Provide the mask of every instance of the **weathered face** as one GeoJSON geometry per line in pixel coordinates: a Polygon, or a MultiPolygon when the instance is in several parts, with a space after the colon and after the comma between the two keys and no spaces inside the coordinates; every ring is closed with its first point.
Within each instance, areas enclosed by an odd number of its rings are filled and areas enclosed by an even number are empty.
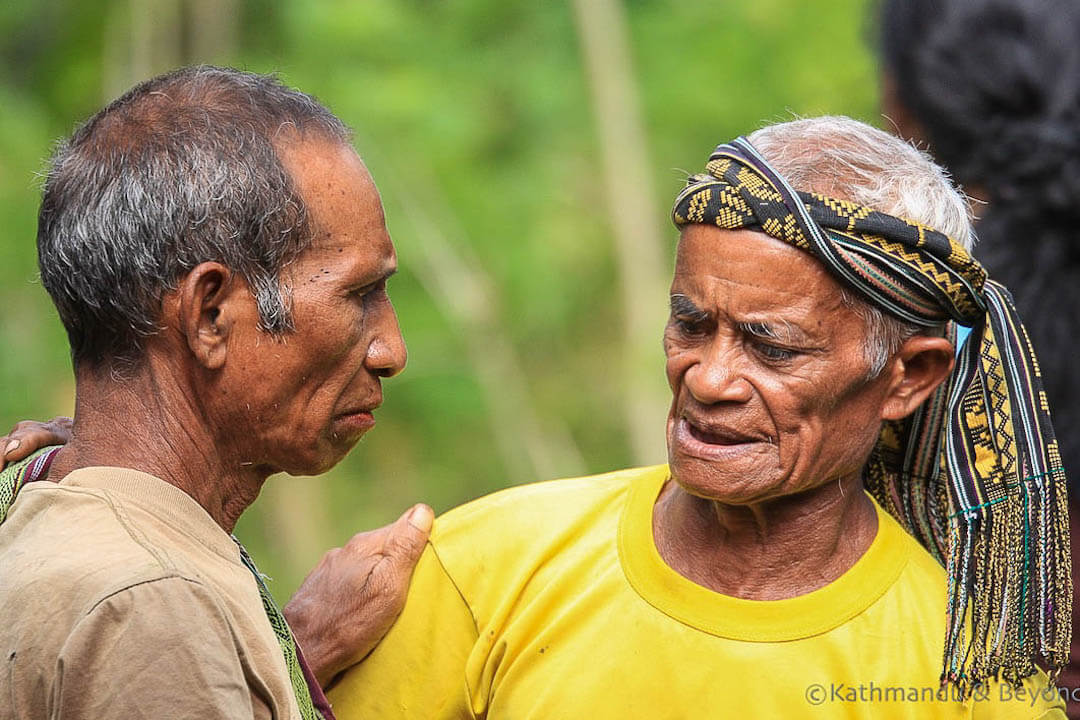
{"type": "Polygon", "coordinates": [[[877,437],[888,382],[865,380],[867,366],[862,353],[863,322],[841,302],[840,287],[811,256],[759,232],[690,225],[681,233],[671,294],[671,315],[664,335],[667,375],[673,396],[667,427],[670,466],[675,480],[691,494],[731,504],[748,504],[801,492],[860,471],[877,437]]]}
{"type": "Polygon", "coordinates": [[[381,378],[397,374],[406,364],[406,350],[394,310],[386,292],[386,281],[396,268],[396,255],[386,228],[379,194],[362,161],[350,147],[325,141],[303,140],[283,147],[281,157],[307,207],[315,236],[312,245],[285,269],[282,279],[290,289],[295,331],[276,338],[256,328],[257,315],[230,336],[225,375],[219,387],[235,388],[242,396],[240,427],[254,429],[249,441],[240,440],[249,457],[248,462],[293,474],[313,474],[326,470],[340,460],[375,422],[371,412],[382,403],[381,378]]]}

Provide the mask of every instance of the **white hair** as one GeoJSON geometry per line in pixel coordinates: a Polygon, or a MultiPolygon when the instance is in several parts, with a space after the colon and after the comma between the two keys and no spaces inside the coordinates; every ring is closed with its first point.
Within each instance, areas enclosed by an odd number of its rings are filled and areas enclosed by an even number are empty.
{"type": "MultiPolygon", "coordinates": [[[[761,154],[793,187],[853,202],[914,221],[945,233],[971,251],[974,241],[971,215],[965,198],[952,183],[946,171],[910,143],[858,121],[842,116],[823,116],[766,126],[751,134],[748,139],[761,154]]],[[[863,354],[869,366],[868,377],[876,377],[903,342],[916,334],[942,334],[944,326],[929,328],[917,326],[885,313],[844,287],[841,300],[865,322],[867,336],[863,354]]]]}

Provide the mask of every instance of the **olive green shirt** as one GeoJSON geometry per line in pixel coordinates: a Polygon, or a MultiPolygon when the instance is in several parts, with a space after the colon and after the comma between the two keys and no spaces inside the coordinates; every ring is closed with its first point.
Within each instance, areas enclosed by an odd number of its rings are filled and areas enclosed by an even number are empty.
{"type": "Polygon", "coordinates": [[[238,545],[190,496],[166,482],[138,471],[115,468],[86,468],[71,473],[59,483],[31,483],[22,488],[6,520],[0,526],[0,699],[0,718],[300,718],[278,641],[264,612],[255,578],[242,562],[238,545]]]}

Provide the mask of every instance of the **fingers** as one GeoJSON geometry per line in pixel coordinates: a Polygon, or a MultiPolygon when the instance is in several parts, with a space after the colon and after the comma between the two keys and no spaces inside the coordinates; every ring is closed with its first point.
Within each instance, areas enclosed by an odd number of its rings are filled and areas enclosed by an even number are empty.
{"type": "Polygon", "coordinates": [[[6,435],[0,437],[0,466],[23,459],[39,449],[52,445],[65,444],[70,440],[74,421],[67,417],[57,417],[45,423],[34,421],[21,421],[6,435]]]}
{"type": "Polygon", "coordinates": [[[397,564],[412,566],[423,552],[434,521],[434,513],[427,505],[417,504],[403,513],[395,522],[375,530],[356,533],[342,549],[355,557],[378,556],[391,559],[397,564]]]}
{"type": "Polygon", "coordinates": [[[413,570],[424,550],[433,525],[434,513],[428,506],[420,504],[409,509],[395,522],[382,528],[354,535],[344,548],[329,550],[304,581],[283,611],[319,681],[324,685],[340,671],[358,662],[369,653],[388,630],[404,605],[408,586],[413,570]]]}
{"type": "Polygon", "coordinates": [[[418,504],[402,515],[390,528],[390,534],[386,541],[386,553],[398,568],[410,572],[417,562],[427,543],[434,521],[434,514],[431,508],[423,504],[418,504]]]}

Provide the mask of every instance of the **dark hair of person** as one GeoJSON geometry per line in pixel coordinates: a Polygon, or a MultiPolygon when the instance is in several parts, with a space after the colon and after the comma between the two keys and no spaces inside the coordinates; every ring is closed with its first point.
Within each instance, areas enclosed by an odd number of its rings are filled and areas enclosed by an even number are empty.
{"type": "Polygon", "coordinates": [[[348,128],[314,98],[285,86],[274,77],[213,66],[186,67],[141,83],[94,115],[58,146],[51,159],[39,213],[37,242],[42,283],[53,299],[66,330],[75,364],[119,368],[139,362],[146,338],[158,331],[162,297],[191,269],[205,261],[219,261],[246,280],[258,307],[262,329],[279,334],[292,329],[288,292],[278,277],[283,266],[308,245],[312,236],[304,206],[277,154],[281,142],[316,134],[330,141],[349,142],[348,128]]]}
{"type": "Polygon", "coordinates": [[[968,192],[987,200],[985,208],[976,207],[977,254],[993,276],[1010,288],[1036,349],[1064,461],[1075,495],[1080,486],[1080,375],[1071,356],[1080,338],[1080,3],[1058,0],[885,0],[880,9],[880,47],[885,74],[891,78],[899,102],[914,118],[931,151],[968,192]]]}

